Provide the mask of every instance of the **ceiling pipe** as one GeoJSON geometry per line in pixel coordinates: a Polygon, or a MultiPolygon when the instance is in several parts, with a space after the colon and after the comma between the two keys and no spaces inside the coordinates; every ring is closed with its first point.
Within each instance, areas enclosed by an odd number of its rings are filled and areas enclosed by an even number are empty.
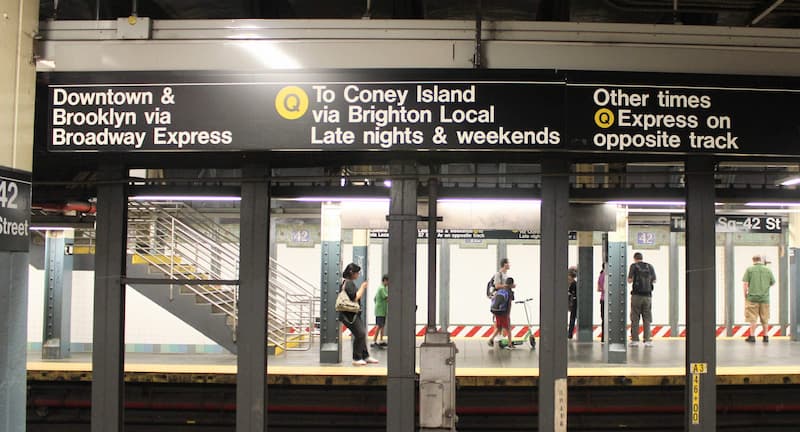
{"type": "Polygon", "coordinates": [[[784,0],[776,0],[770,5],[766,8],[760,13],[755,16],[747,26],[751,26],[755,25],[763,19],[784,2],[784,0]]]}
{"type": "Polygon", "coordinates": [[[96,213],[96,207],[94,204],[87,202],[69,202],[61,204],[33,204],[31,208],[46,211],[64,213],[73,211],[88,214],[92,214],[96,213]]]}
{"type": "Polygon", "coordinates": [[[482,4],[482,0],[477,0],[476,9],[475,51],[473,60],[474,68],[478,69],[482,68],[482,4]]]}

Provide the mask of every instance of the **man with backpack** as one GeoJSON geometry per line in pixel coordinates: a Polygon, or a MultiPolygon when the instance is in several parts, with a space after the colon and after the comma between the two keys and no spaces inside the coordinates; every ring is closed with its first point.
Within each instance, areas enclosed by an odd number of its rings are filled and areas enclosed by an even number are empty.
{"type": "MultiPolygon", "coordinates": [[[[493,300],[496,291],[506,287],[506,276],[507,272],[510,268],[510,264],[508,258],[503,258],[500,262],[500,267],[493,277],[487,285],[486,294],[488,299],[493,300]]],[[[494,345],[494,338],[499,332],[495,322],[493,322],[493,333],[488,342],[489,347],[494,345]]],[[[496,316],[492,319],[496,321],[496,316]]]]}
{"type": "Polygon", "coordinates": [[[628,283],[632,283],[631,300],[630,304],[631,308],[630,316],[631,322],[631,347],[638,347],[639,343],[639,323],[640,315],[643,323],[644,343],[645,347],[652,347],[650,326],[652,319],[652,297],[653,285],[656,280],[655,270],[651,264],[642,261],[643,257],[641,253],[637,252],[634,255],[634,263],[630,266],[627,279],[628,283]]]}

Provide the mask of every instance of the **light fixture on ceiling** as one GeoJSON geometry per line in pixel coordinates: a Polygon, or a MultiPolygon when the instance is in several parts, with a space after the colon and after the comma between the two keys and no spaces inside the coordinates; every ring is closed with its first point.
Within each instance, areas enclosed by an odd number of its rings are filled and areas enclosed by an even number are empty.
{"type": "Polygon", "coordinates": [[[199,196],[177,195],[172,196],[166,195],[141,195],[137,196],[133,196],[129,197],[129,200],[134,201],[241,201],[241,197],[237,196],[199,196]]]}
{"type": "Polygon", "coordinates": [[[800,206],[800,202],[747,202],[744,206],[753,207],[796,207],[800,206]]]}
{"type": "Polygon", "coordinates": [[[800,175],[794,175],[796,176],[787,177],[780,180],[779,179],[779,184],[782,186],[792,186],[800,184],[800,175]]]}
{"type": "Polygon", "coordinates": [[[616,201],[609,201],[605,204],[618,205],[641,206],[685,206],[685,202],[681,201],[666,201],[644,200],[620,200],[616,201]]]}

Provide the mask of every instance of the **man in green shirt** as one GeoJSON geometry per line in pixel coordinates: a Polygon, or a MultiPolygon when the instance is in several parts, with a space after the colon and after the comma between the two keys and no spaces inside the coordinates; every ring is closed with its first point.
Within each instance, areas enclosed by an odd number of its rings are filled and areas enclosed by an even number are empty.
{"type": "Polygon", "coordinates": [[[752,257],[753,265],[746,270],[742,280],[745,298],[745,317],[750,325],[750,332],[745,342],[755,343],[757,320],[760,319],[762,325],[763,339],[766,344],[769,340],[768,335],[768,323],[770,315],[769,302],[769,289],[775,283],[775,279],[771,270],[762,263],[761,256],[757,255],[752,257]]]}
{"type": "Polygon", "coordinates": [[[388,279],[388,274],[382,277],[382,283],[378,289],[374,298],[375,304],[375,312],[377,329],[376,329],[371,347],[385,347],[388,345],[383,341],[384,333],[384,329],[386,322],[386,318],[388,295],[389,277],[388,279]],[[380,342],[377,340],[380,334],[380,342]]]}

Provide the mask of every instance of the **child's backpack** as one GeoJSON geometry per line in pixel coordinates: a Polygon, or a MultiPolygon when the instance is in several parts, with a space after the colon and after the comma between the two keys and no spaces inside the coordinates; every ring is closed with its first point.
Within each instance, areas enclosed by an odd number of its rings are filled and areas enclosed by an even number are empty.
{"type": "Polygon", "coordinates": [[[491,312],[494,313],[503,313],[508,310],[509,296],[509,292],[505,289],[501,289],[496,291],[492,299],[491,312]]]}
{"type": "Polygon", "coordinates": [[[486,297],[490,299],[491,299],[494,294],[496,290],[494,282],[494,274],[490,279],[486,286],[486,297]]]}

